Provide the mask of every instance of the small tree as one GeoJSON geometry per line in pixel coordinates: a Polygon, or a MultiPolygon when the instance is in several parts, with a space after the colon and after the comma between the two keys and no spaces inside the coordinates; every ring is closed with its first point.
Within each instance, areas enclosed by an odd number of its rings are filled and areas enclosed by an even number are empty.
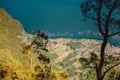
{"type": "Polygon", "coordinates": [[[36,48],[36,50],[39,49],[46,50],[47,52],[46,46],[48,42],[48,37],[49,36],[45,35],[45,33],[39,30],[38,31],[34,31],[33,34],[35,37],[31,44],[33,47],[33,44],[36,48]]]}
{"type": "Polygon", "coordinates": [[[105,75],[106,75],[106,73],[116,66],[120,64],[120,63],[114,65],[110,67],[105,71],[103,71],[103,68],[105,60],[105,49],[109,38],[115,35],[120,33],[120,0],[86,0],[86,1],[82,3],[80,7],[81,7],[82,13],[85,17],[93,20],[96,22],[100,33],[103,38],[103,41],[101,45],[100,58],[100,60],[98,64],[96,63],[95,67],[97,76],[97,80],[103,80],[105,75]]]}
{"type": "Polygon", "coordinates": [[[50,58],[46,56],[44,56],[46,55],[42,53],[46,52],[44,53],[48,52],[48,49],[46,48],[48,41],[48,37],[49,36],[45,35],[45,33],[39,30],[33,32],[34,38],[31,44],[31,46],[34,46],[34,50],[36,54],[37,52],[38,56],[38,59],[41,61],[45,62],[50,63],[50,58]]]}

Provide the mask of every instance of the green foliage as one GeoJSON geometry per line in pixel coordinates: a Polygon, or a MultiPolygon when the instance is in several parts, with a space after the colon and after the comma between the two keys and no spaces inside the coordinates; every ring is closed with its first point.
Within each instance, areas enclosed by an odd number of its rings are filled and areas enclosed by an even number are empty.
{"type": "Polygon", "coordinates": [[[66,58],[69,58],[70,59],[75,57],[75,55],[76,57],[78,53],[75,51],[74,52],[69,54],[66,58]]]}
{"type": "Polygon", "coordinates": [[[97,64],[98,56],[93,52],[88,53],[90,54],[89,57],[85,58],[85,56],[82,56],[79,60],[80,64],[81,62],[82,67],[80,68],[81,70],[81,72],[79,76],[80,76],[80,80],[98,80],[96,78],[95,67],[94,69],[96,62],[97,64]]]}
{"type": "Polygon", "coordinates": [[[0,70],[0,79],[4,79],[6,74],[6,71],[2,70],[0,70]]]}
{"type": "Polygon", "coordinates": [[[44,55],[45,56],[50,58],[50,60],[54,60],[59,56],[55,53],[51,53],[50,51],[47,52],[39,49],[37,52],[39,55],[39,53],[44,55]]]}
{"type": "Polygon", "coordinates": [[[67,69],[67,70],[69,77],[72,77],[79,74],[75,71],[74,67],[71,67],[67,69]]]}
{"type": "Polygon", "coordinates": [[[70,46],[70,48],[74,50],[78,47],[79,47],[80,43],[81,42],[75,42],[71,41],[65,45],[70,46]]]}
{"type": "Polygon", "coordinates": [[[4,79],[7,73],[7,69],[6,66],[5,66],[2,64],[0,64],[0,78],[1,80],[4,79]]]}
{"type": "Polygon", "coordinates": [[[38,65],[34,67],[34,71],[36,72],[40,72],[41,68],[39,65],[38,65]]]}
{"type": "Polygon", "coordinates": [[[64,58],[62,62],[58,62],[57,65],[61,66],[64,70],[66,67],[73,66],[71,65],[75,63],[77,59],[70,60],[73,58],[78,54],[75,52],[74,53],[70,53],[66,58],[65,56],[65,60],[64,58]]]}
{"type": "Polygon", "coordinates": [[[79,60],[83,67],[89,67],[91,62],[90,59],[86,59],[88,58],[81,57],[79,60]]]}
{"type": "Polygon", "coordinates": [[[35,31],[33,32],[34,38],[31,44],[33,47],[34,45],[34,50],[37,51],[37,49],[41,49],[47,51],[46,46],[48,42],[48,37],[49,36],[45,35],[45,33],[39,30],[37,31],[35,31]]]}
{"type": "Polygon", "coordinates": [[[7,64],[0,64],[0,80],[9,80],[7,79],[12,80],[19,80],[19,79],[16,72],[13,71],[15,70],[13,70],[7,66],[5,65],[7,64]],[[12,70],[12,71],[11,72],[11,70],[12,70]]]}
{"type": "Polygon", "coordinates": [[[19,80],[19,79],[16,72],[13,72],[12,75],[11,79],[12,77],[12,80],[19,80]]]}
{"type": "Polygon", "coordinates": [[[104,79],[107,80],[119,80],[120,72],[120,70],[116,68],[113,68],[113,69],[109,71],[106,75],[104,79]]]}
{"type": "Polygon", "coordinates": [[[28,45],[23,44],[21,45],[23,49],[22,52],[22,54],[27,54],[28,52],[29,49],[30,51],[30,46],[28,45]]]}
{"type": "MultiPolygon", "coordinates": [[[[96,65],[99,60],[97,55],[93,52],[91,52],[89,58],[85,58],[83,55],[79,60],[82,65],[81,69],[80,67],[81,71],[80,76],[80,80],[96,80],[95,65],[95,63],[96,65]]],[[[116,68],[111,69],[106,75],[104,79],[105,80],[117,80],[119,76],[120,72],[119,67],[114,67],[116,68]]],[[[105,62],[103,63],[105,63],[103,67],[103,70],[107,70],[109,68],[113,65],[118,63],[119,60],[116,58],[110,55],[107,55],[105,58],[105,62]]]]}
{"type": "Polygon", "coordinates": [[[61,76],[64,78],[68,78],[68,74],[64,73],[60,73],[60,77],[61,76]]]}
{"type": "Polygon", "coordinates": [[[35,78],[34,80],[51,80],[51,75],[52,77],[51,71],[52,71],[50,66],[46,65],[42,68],[38,65],[37,66],[36,65],[34,69],[36,73],[35,76],[34,74],[35,78]]]}
{"type": "Polygon", "coordinates": [[[96,74],[94,69],[85,69],[85,70],[81,72],[79,76],[80,78],[80,80],[96,80],[96,74]]]}
{"type": "Polygon", "coordinates": [[[67,58],[62,61],[65,61],[61,63],[63,63],[63,68],[65,68],[71,66],[72,66],[73,63],[77,61],[75,60],[69,61],[67,58]]]}
{"type": "Polygon", "coordinates": [[[49,57],[46,56],[42,54],[39,54],[38,58],[40,61],[44,61],[45,62],[50,63],[50,61],[49,57]]]}
{"type": "Polygon", "coordinates": [[[72,66],[76,61],[77,63],[77,59],[71,59],[74,58],[77,54],[75,51],[74,53],[70,53],[67,57],[64,58],[62,62],[58,62],[57,65],[61,66],[63,70],[64,68],[68,74],[69,77],[72,77],[78,75],[78,74],[75,70],[77,69],[72,66]]]}
{"type": "Polygon", "coordinates": [[[38,58],[40,61],[44,61],[45,62],[50,63],[50,58],[44,55],[43,52],[47,52],[46,46],[48,42],[48,36],[44,34],[46,33],[44,33],[39,30],[32,33],[35,35],[35,39],[32,41],[31,45],[34,46],[34,51],[38,54],[38,58]]]}
{"type": "MultiPolygon", "coordinates": [[[[49,56],[50,60],[55,60],[58,56],[56,53],[50,54],[48,52],[47,56],[49,56]]],[[[45,55],[46,55],[46,54],[45,53],[45,55]]]]}

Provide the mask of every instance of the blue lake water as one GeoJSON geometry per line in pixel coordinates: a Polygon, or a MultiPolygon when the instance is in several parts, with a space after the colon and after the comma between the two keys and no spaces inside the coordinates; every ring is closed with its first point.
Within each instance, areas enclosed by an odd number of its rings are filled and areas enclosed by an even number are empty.
{"type": "Polygon", "coordinates": [[[23,25],[25,30],[30,33],[35,30],[40,29],[47,31],[54,32],[73,32],[71,33],[76,32],[90,30],[95,30],[92,26],[90,29],[90,22],[84,22],[83,20],[83,16],[81,15],[80,4],[82,0],[17,0],[19,1],[13,0],[0,0],[1,2],[2,7],[13,17],[19,20],[23,25]]]}
{"type": "MultiPolygon", "coordinates": [[[[16,0],[0,0],[0,6],[4,8],[10,15],[16,19],[18,19],[23,25],[26,32],[31,33],[32,33],[32,31],[40,29],[47,33],[49,37],[54,38],[64,37],[75,38],[92,38],[101,39],[101,37],[99,36],[97,27],[92,24],[93,22],[89,20],[85,21],[83,20],[83,16],[82,16],[80,8],[80,3],[85,0],[16,0]]],[[[120,37],[117,37],[110,41],[114,42],[119,43],[120,39],[120,37]]]]}

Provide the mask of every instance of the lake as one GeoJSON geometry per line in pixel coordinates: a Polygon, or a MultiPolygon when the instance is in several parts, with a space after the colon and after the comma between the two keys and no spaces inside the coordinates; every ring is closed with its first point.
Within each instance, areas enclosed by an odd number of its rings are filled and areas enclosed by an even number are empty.
{"type": "MultiPolygon", "coordinates": [[[[91,20],[83,20],[84,18],[81,13],[80,7],[80,3],[85,0],[17,0],[19,1],[13,0],[0,0],[0,6],[4,8],[12,17],[18,20],[22,23],[24,28],[26,32],[31,33],[34,31],[39,29],[43,31],[51,38],[62,38],[60,37],[69,38],[87,38],[102,39],[99,34],[98,29],[93,23],[91,20]]],[[[120,40],[120,36],[115,36],[114,38],[109,41],[112,42],[113,42],[118,44],[120,40]]]]}

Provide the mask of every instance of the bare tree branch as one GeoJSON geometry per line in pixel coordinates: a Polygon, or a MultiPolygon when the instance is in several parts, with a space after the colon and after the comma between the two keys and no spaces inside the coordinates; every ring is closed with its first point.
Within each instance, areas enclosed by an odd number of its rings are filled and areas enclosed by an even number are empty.
{"type": "Polygon", "coordinates": [[[118,32],[114,33],[107,36],[110,37],[115,35],[120,34],[120,32],[118,32]]]}
{"type": "Polygon", "coordinates": [[[102,77],[104,77],[108,71],[109,71],[115,67],[119,65],[120,65],[120,63],[118,63],[110,67],[104,72],[102,77]]]}
{"type": "Polygon", "coordinates": [[[100,13],[101,15],[102,4],[102,0],[99,0],[100,4],[99,8],[98,9],[98,14],[97,12],[98,16],[97,14],[98,19],[97,17],[99,31],[100,31],[101,35],[104,36],[104,31],[102,30],[101,21],[101,17],[100,13]]]}
{"type": "Polygon", "coordinates": [[[113,5],[111,9],[109,10],[107,18],[105,25],[105,32],[107,35],[109,31],[109,27],[108,29],[109,25],[110,19],[113,12],[116,7],[115,8],[117,1],[118,0],[115,0],[113,5]]]}

